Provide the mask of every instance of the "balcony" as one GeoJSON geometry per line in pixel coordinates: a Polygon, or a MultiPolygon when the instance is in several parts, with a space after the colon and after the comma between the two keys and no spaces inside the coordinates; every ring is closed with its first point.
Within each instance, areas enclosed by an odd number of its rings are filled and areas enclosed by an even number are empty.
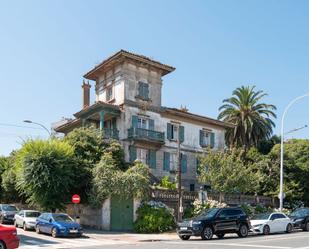
{"type": "Polygon", "coordinates": [[[119,131],[117,129],[113,129],[105,128],[101,131],[103,132],[103,137],[106,139],[114,139],[119,140],[119,131]]]}
{"type": "Polygon", "coordinates": [[[153,143],[158,144],[164,144],[165,137],[164,132],[159,132],[157,131],[140,128],[132,128],[128,129],[128,138],[130,139],[153,143]]]}

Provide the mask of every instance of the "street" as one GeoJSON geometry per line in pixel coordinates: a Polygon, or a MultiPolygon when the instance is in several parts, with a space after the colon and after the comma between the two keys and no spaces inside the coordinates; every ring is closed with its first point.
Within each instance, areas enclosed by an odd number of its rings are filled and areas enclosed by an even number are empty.
{"type": "MultiPolygon", "coordinates": [[[[107,236],[96,238],[86,235],[81,238],[57,238],[55,239],[47,235],[37,234],[34,232],[25,232],[21,229],[18,229],[18,234],[21,240],[20,248],[23,249],[50,248],[68,248],[94,249],[103,248],[108,248],[129,249],[133,248],[148,249],[155,249],[159,248],[170,249],[183,249],[187,248],[198,249],[224,249],[253,248],[288,249],[309,249],[309,233],[297,231],[290,234],[277,234],[268,236],[252,235],[243,239],[238,238],[236,235],[231,235],[221,240],[215,238],[210,241],[203,241],[198,238],[194,238],[187,241],[182,241],[171,235],[169,240],[166,236],[162,236],[162,240],[147,240],[147,236],[142,235],[140,240],[126,239],[126,237],[121,234],[113,234],[107,236]]],[[[151,234],[148,238],[153,238],[151,234]]]]}

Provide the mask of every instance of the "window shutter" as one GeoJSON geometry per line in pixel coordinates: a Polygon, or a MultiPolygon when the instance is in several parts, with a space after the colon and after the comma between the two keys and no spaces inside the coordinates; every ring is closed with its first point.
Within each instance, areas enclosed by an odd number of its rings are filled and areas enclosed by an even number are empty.
{"type": "Polygon", "coordinates": [[[140,82],[138,84],[138,95],[139,97],[143,97],[143,84],[144,83],[140,82]]]}
{"type": "Polygon", "coordinates": [[[133,146],[129,146],[129,150],[130,162],[132,163],[136,160],[137,156],[136,148],[133,146]]]}
{"type": "Polygon", "coordinates": [[[116,118],[113,118],[112,121],[112,129],[116,129],[117,128],[116,123],[116,118]]]}
{"type": "Polygon", "coordinates": [[[210,147],[213,148],[214,148],[215,144],[215,133],[210,133],[210,147]]]}
{"type": "Polygon", "coordinates": [[[171,123],[167,123],[167,139],[170,140],[171,140],[172,136],[172,127],[171,123]]]}
{"type": "Polygon", "coordinates": [[[183,154],[182,153],[181,160],[181,171],[182,173],[186,173],[187,171],[187,155],[183,154]]]}
{"type": "Polygon", "coordinates": [[[154,120],[153,119],[149,119],[148,123],[149,121],[149,130],[155,131],[154,130],[154,120]]]}
{"type": "Polygon", "coordinates": [[[148,163],[150,167],[151,168],[155,169],[156,167],[156,151],[154,150],[149,150],[148,155],[148,163]]]}
{"type": "Polygon", "coordinates": [[[170,171],[170,153],[168,152],[164,152],[164,159],[163,170],[168,171],[170,171]]]}
{"type": "Polygon", "coordinates": [[[180,143],[184,142],[184,126],[179,126],[179,137],[180,143]]]}
{"type": "Polygon", "coordinates": [[[138,116],[133,115],[132,118],[132,126],[133,128],[137,128],[138,126],[138,116]]]}
{"type": "Polygon", "coordinates": [[[204,144],[203,137],[204,139],[204,131],[202,130],[199,131],[199,136],[200,146],[202,147],[206,146],[204,144]]]}
{"type": "Polygon", "coordinates": [[[144,99],[147,99],[145,100],[149,99],[149,85],[145,83],[144,84],[144,92],[143,90],[144,96],[143,94],[144,99]]]}

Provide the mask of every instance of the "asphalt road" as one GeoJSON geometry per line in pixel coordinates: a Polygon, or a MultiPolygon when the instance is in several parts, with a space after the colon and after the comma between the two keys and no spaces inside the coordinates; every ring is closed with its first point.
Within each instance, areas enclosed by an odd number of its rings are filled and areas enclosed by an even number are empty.
{"type": "Polygon", "coordinates": [[[290,234],[280,234],[265,236],[255,235],[242,239],[232,235],[220,240],[215,238],[210,241],[203,241],[198,238],[191,239],[188,241],[182,241],[177,239],[173,240],[154,241],[128,242],[120,240],[100,240],[86,237],[80,238],[57,238],[55,239],[47,235],[39,235],[33,232],[25,232],[18,228],[18,233],[21,240],[21,244],[20,249],[55,248],[69,249],[69,248],[92,249],[99,249],[103,248],[114,249],[159,249],[185,249],[189,248],[196,249],[263,249],[309,249],[309,232],[294,232],[290,234]]]}

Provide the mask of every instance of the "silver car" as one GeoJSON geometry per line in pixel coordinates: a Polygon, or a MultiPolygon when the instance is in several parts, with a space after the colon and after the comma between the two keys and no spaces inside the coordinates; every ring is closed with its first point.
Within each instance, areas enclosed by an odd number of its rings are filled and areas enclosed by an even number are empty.
{"type": "Polygon", "coordinates": [[[35,229],[36,220],[38,216],[40,216],[41,213],[39,211],[31,210],[22,210],[15,214],[14,221],[14,225],[17,227],[22,227],[25,231],[29,229],[35,229]]]}

